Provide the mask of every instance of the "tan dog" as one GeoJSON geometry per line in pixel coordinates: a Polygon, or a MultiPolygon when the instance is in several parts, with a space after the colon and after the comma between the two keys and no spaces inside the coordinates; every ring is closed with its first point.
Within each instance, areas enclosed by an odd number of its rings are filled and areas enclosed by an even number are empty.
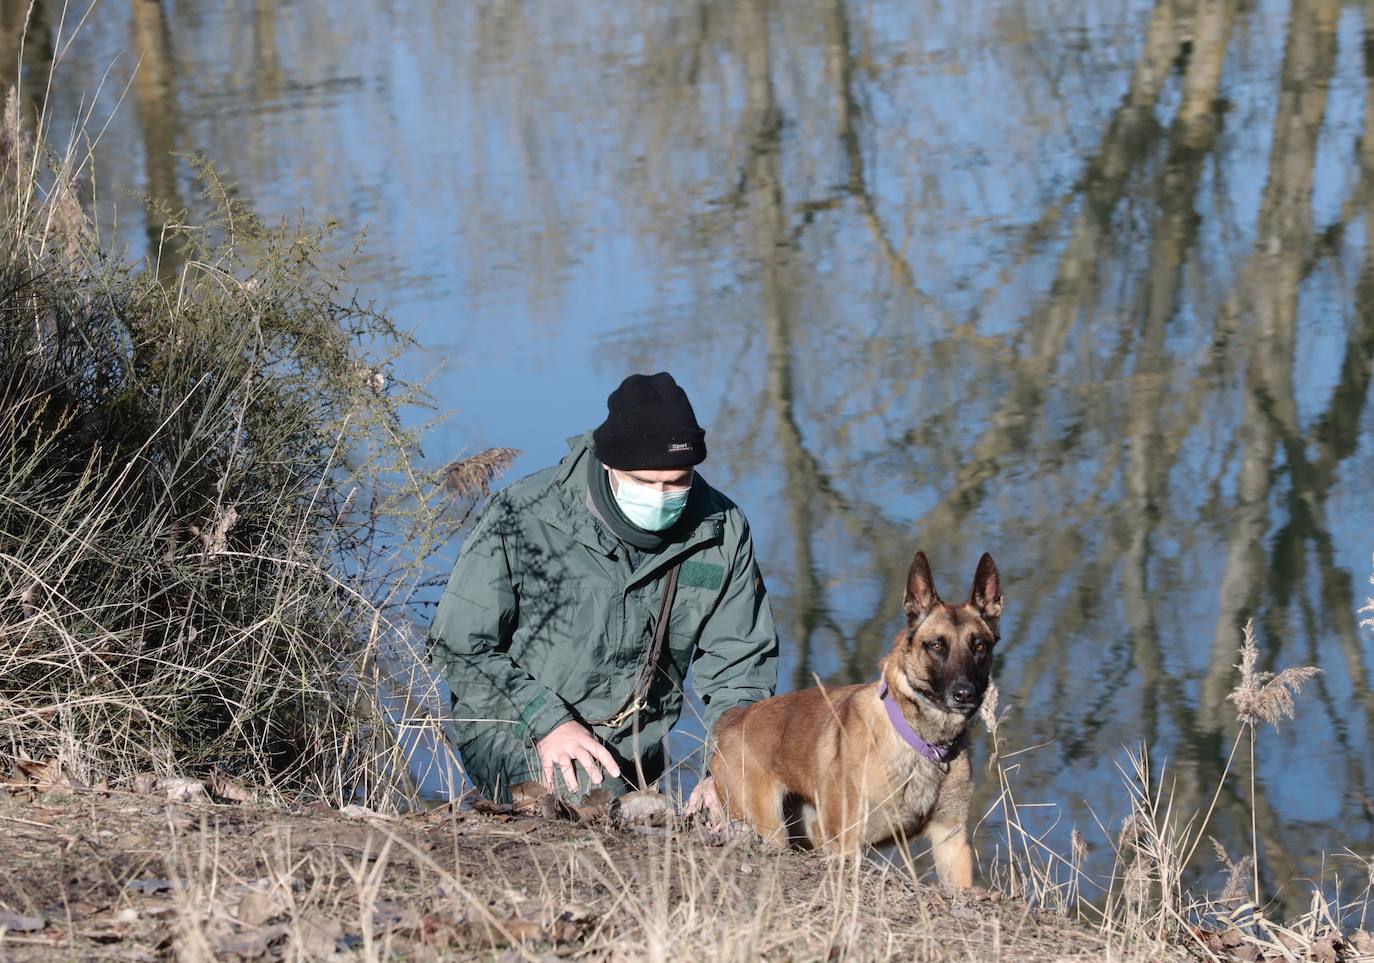
{"type": "Polygon", "coordinates": [[[968,601],[957,606],[943,603],[936,592],[925,554],[917,552],[910,567],[904,599],[907,623],[880,664],[881,681],[830,689],[805,689],[725,712],[715,728],[716,749],[710,766],[729,818],[746,820],[768,841],[777,845],[825,846],[849,850],[923,832],[931,839],[938,876],[943,885],[971,886],[973,866],[966,828],[971,791],[971,769],[963,736],[968,720],[980,707],[989,678],[1003,603],[997,567],[986,552],[979,561],[968,601]]]}

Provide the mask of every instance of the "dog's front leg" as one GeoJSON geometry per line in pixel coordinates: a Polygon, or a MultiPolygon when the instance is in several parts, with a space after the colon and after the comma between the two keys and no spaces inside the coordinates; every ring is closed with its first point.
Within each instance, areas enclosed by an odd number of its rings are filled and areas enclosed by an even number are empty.
{"type": "Polygon", "coordinates": [[[973,881],[973,853],[967,838],[968,813],[972,791],[971,765],[966,751],[955,758],[940,788],[940,793],[924,830],[932,845],[937,874],[942,885],[954,888],[969,888],[973,881]]]}
{"type": "Polygon", "coordinates": [[[972,851],[967,839],[965,825],[932,822],[926,826],[926,833],[933,845],[933,856],[939,881],[944,886],[954,888],[969,888],[972,884],[973,864],[972,851]]]}

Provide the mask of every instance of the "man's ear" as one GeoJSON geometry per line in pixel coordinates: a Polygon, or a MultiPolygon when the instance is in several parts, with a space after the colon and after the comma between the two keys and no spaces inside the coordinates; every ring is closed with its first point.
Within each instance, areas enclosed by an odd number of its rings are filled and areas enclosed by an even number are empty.
{"type": "Polygon", "coordinates": [[[984,553],[980,559],[974,578],[968,603],[979,611],[986,620],[995,620],[1001,616],[1003,609],[1003,598],[1000,587],[1000,577],[995,563],[990,553],[984,553]]]}
{"type": "Polygon", "coordinates": [[[917,551],[910,567],[903,601],[903,606],[910,624],[916,624],[923,620],[941,601],[936,591],[927,558],[922,551],[917,551]]]}

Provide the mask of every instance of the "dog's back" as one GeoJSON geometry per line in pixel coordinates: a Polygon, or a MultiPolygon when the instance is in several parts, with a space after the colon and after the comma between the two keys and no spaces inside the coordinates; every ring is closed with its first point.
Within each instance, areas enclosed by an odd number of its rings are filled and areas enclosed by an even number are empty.
{"type": "Polygon", "coordinates": [[[867,769],[872,741],[872,726],[862,718],[857,702],[860,693],[872,685],[853,685],[828,689],[815,688],[792,692],[724,713],[716,727],[716,748],[710,768],[733,817],[748,819],[765,839],[784,843],[790,840],[814,845],[823,842],[816,834],[815,810],[826,803],[823,786],[842,778],[842,770],[867,769]]]}

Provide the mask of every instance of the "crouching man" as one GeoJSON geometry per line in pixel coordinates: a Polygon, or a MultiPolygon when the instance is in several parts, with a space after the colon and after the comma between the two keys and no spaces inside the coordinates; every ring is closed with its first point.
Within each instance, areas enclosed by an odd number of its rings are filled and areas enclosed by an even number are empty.
{"type": "MultiPolygon", "coordinates": [[[[665,770],[665,738],[680,716],[688,667],[703,705],[707,733],[724,710],[768,697],[775,688],[778,642],[744,513],[695,471],[706,456],[704,433],[682,388],[665,372],[630,376],[609,396],[607,419],[590,434],[575,439],[560,464],[526,477],[492,496],[464,544],[427,636],[432,663],[451,689],[458,745],[467,774],[488,798],[519,801],[563,785],[573,795],[603,784],[616,794],[653,784],[665,770]]],[[[718,822],[720,805],[709,777],[694,790],[687,811],[703,810],[718,822]]]]}

